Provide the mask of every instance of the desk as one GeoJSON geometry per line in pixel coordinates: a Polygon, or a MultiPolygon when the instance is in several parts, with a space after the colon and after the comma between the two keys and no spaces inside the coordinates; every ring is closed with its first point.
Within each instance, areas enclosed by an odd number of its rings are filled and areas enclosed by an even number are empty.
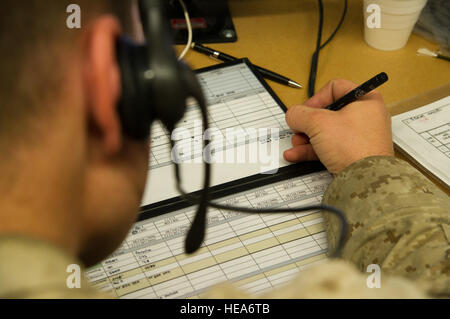
{"type": "MultiPolygon", "coordinates": [[[[428,103],[438,98],[450,94],[450,62],[416,55],[417,48],[426,47],[433,50],[438,49],[438,45],[412,33],[405,48],[391,52],[379,51],[368,46],[364,41],[363,20],[363,0],[349,0],[347,16],[339,32],[330,44],[321,52],[316,84],[316,91],[333,78],[344,78],[359,84],[364,82],[372,76],[382,71],[389,75],[390,80],[378,89],[382,94],[389,111],[394,115],[428,103]],[[418,96],[418,100],[410,98],[418,96]]],[[[301,103],[307,99],[307,88],[311,57],[315,47],[317,33],[318,15],[317,0],[228,0],[239,39],[237,43],[212,44],[211,47],[237,57],[248,57],[253,63],[282,74],[302,84],[306,88],[302,90],[293,89],[268,80],[275,92],[287,106],[301,103]]],[[[326,0],[324,5],[325,14],[323,36],[325,40],[331,34],[341,17],[343,6],[343,0],[326,0]]],[[[208,57],[191,50],[186,57],[186,62],[194,68],[200,68],[218,63],[208,57]]],[[[449,191],[438,185],[442,189],[449,195],[449,191]]],[[[178,46],[177,50],[181,52],[182,46],[178,46]]]]}
{"type": "MultiPolygon", "coordinates": [[[[384,71],[389,75],[390,81],[379,89],[388,105],[428,91],[450,82],[450,62],[415,55],[420,46],[436,50],[438,45],[413,34],[405,48],[391,52],[379,51],[368,46],[364,41],[363,28],[363,9],[361,0],[349,0],[348,14],[339,32],[330,44],[321,52],[317,77],[316,90],[334,78],[344,78],[360,84],[379,72],[384,71]]],[[[212,44],[211,47],[238,57],[247,57],[254,63],[277,72],[307,86],[311,57],[315,47],[317,33],[318,15],[317,0],[229,0],[230,8],[239,38],[237,43],[212,44]]],[[[326,40],[336,26],[342,13],[343,0],[326,0],[324,4],[325,15],[323,35],[326,40]]],[[[291,89],[277,83],[269,82],[272,88],[287,106],[300,103],[307,99],[307,90],[291,89]]],[[[194,68],[204,67],[218,63],[213,60],[196,52],[189,52],[185,60],[194,68]]]]}

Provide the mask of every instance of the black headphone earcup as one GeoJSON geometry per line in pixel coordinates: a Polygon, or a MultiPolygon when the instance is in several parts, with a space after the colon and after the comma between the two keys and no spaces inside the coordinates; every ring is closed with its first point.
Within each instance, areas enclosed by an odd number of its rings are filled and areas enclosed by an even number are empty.
{"type": "Polygon", "coordinates": [[[131,40],[126,37],[119,37],[116,44],[117,60],[120,68],[121,78],[121,98],[118,105],[118,111],[120,118],[124,135],[131,138],[142,140],[148,138],[150,133],[150,127],[154,118],[150,101],[152,101],[152,88],[150,84],[151,79],[145,78],[145,70],[149,70],[149,65],[148,48],[143,45],[137,45],[131,40]]]}

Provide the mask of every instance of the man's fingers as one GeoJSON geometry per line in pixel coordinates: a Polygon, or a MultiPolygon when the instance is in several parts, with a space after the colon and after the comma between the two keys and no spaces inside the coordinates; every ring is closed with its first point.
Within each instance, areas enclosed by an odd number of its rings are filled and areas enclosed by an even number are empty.
{"type": "Polygon", "coordinates": [[[297,133],[292,136],[292,144],[294,147],[300,145],[308,144],[309,142],[309,137],[302,133],[297,133]]]}
{"type": "Polygon", "coordinates": [[[296,105],[291,107],[290,107],[286,113],[286,121],[289,127],[296,133],[304,133],[308,135],[308,119],[310,115],[314,110],[306,106],[300,105],[296,105]]]}
{"type": "Polygon", "coordinates": [[[319,123],[326,117],[331,115],[329,111],[325,110],[317,109],[302,105],[296,105],[289,108],[286,114],[286,121],[289,127],[296,133],[303,133],[310,137],[314,134],[314,128],[317,128],[319,123]]]}
{"type": "Polygon", "coordinates": [[[337,79],[329,82],[322,88],[312,97],[303,104],[312,107],[319,108],[323,108],[327,106],[343,96],[351,91],[357,87],[357,85],[350,81],[342,79],[337,79]]]}
{"type": "Polygon", "coordinates": [[[304,144],[306,145],[302,145],[296,146],[284,152],[284,157],[286,161],[292,162],[313,161],[319,160],[318,159],[318,157],[313,149],[311,144],[304,144]]]}

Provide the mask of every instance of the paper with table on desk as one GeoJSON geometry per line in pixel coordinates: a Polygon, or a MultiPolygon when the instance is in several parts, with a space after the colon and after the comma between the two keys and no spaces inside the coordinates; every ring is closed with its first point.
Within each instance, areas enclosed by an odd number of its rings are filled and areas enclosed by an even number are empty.
{"type": "MultiPolygon", "coordinates": [[[[202,297],[204,292],[220,282],[231,282],[245,291],[257,295],[286,283],[303,269],[326,260],[327,244],[324,221],[321,213],[314,211],[302,213],[270,214],[246,214],[210,209],[208,215],[205,241],[199,251],[192,255],[184,255],[184,244],[185,234],[192,220],[197,207],[191,206],[173,212],[144,220],[135,224],[119,249],[111,256],[87,272],[88,280],[98,289],[111,292],[119,298],[191,298],[202,297]]],[[[332,178],[328,172],[319,172],[266,185],[219,199],[220,203],[252,207],[296,207],[320,203],[324,192],[332,178]]]]}
{"type": "MultiPolygon", "coordinates": [[[[230,140],[222,150],[216,148],[215,153],[216,158],[224,158],[223,163],[212,164],[212,175],[211,182],[212,186],[229,182],[257,174],[263,171],[290,165],[283,159],[283,150],[290,147],[292,134],[285,121],[284,107],[270,89],[254,73],[247,62],[243,61],[226,66],[216,66],[202,70],[197,75],[206,96],[211,129],[218,129],[223,136],[227,135],[227,130],[240,129],[248,130],[255,129],[262,132],[255,140],[248,139],[240,145],[230,140]],[[244,162],[234,163],[225,160],[227,155],[232,155],[241,147],[247,148],[247,153],[255,145],[259,156],[266,149],[273,152],[266,154],[268,158],[259,158],[255,161],[250,161],[250,157],[245,158],[244,162]],[[279,129],[279,139],[268,141],[264,136],[265,129],[279,129]]],[[[152,126],[151,141],[150,165],[147,185],[142,202],[142,206],[147,205],[178,196],[170,148],[170,136],[158,122],[152,126]]],[[[202,142],[203,134],[200,111],[195,102],[190,102],[186,114],[177,127],[181,129],[187,129],[185,136],[177,144],[184,143],[191,148],[186,153],[187,160],[180,165],[180,170],[184,188],[189,192],[200,190],[203,186],[202,142]]]]}
{"type": "MultiPolygon", "coordinates": [[[[87,272],[88,279],[96,287],[104,291],[109,291],[121,298],[190,298],[201,297],[203,293],[217,283],[229,280],[248,292],[259,294],[287,282],[301,270],[326,259],[327,245],[322,214],[316,211],[294,214],[244,214],[223,210],[209,209],[205,240],[200,250],[192,255],[184,255],[184,238],[196,210],[196,206],[188,206],[137,222],[119,249],[111,256],[87,272]]],[[[279,128],[280,132],[279,145],[279,168],[288,165],[282,158],[282,151],[290,146],[291,134],[284,120],[284,111],[276,97],[253,72],[247,63],[240,62],[229,66],[220,66],[198,74],[208,100],[208,110],[212,124],[222,131],[229,127],[279,128]]],[[[262,207],[296,207],[320,203],[324,192],[332,178],[328,172],[320,171],[282,180],[270,181],[253,188],[239,191],[217,199],[221,203],[255,208],[262,207]]],[[[157,124],[153,129],[149,182],[143,201],[143,205],[151,204],[178,195],[174,187],[173,169],[170,156],[168,134],[157,124]]],[[[260,173],[260,166],[241,163],[213,165],[213,184],[220,184],[260,173]]],[[[202,164],[181,167],[185,186],[191,191],[201,188],[202,179],[202,164]]],[[[195,105],[190,105],[182,124],[192,128],[194,119],[199,119],[200,115],[195,105]]],[[[225,146],[225,153],[240,146],[232,143],[225,146]]],[[[246,143],[271,143],[275,141],[264,139],[246,143]]],[[[199,138],[198,133],[185,139],[199,138]]]]}
{"type": "Polygon", "coordinates": [[[450,187],[450,96],[432,103],[408,112],[392,117],[392,124],[393,138],[397,147],[414,161],[420,165],[440,181],[447,187],[450,187]]]}

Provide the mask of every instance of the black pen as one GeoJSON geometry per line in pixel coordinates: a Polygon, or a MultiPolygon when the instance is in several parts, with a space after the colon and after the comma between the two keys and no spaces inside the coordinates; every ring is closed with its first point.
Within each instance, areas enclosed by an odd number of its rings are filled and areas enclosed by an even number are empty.
{"type": "MultiPolygon", "coordinates": [[[[207,55],[211,57],[219,60],[225,62],[234,61],[239,59],[229,55],[210,48],[204,46],[198,43],[192,43],[192,48],[196,51],[207,55]]],[[[261,67],[254,65],[255,68],[266,78],[288,86],[295,88],[302,88],[302,86],[296,82],[276,73],[261,67]]]]}
{"type": "Polygon", "coordinates": [[[355,101],[381,85],[387,81],[388,77],[386,73],[382,72],[377,75],[364,83],[350,92],[339,99],[325,108],[329,110],[336,111],[341,109],[347,105],[355,101]]]}

